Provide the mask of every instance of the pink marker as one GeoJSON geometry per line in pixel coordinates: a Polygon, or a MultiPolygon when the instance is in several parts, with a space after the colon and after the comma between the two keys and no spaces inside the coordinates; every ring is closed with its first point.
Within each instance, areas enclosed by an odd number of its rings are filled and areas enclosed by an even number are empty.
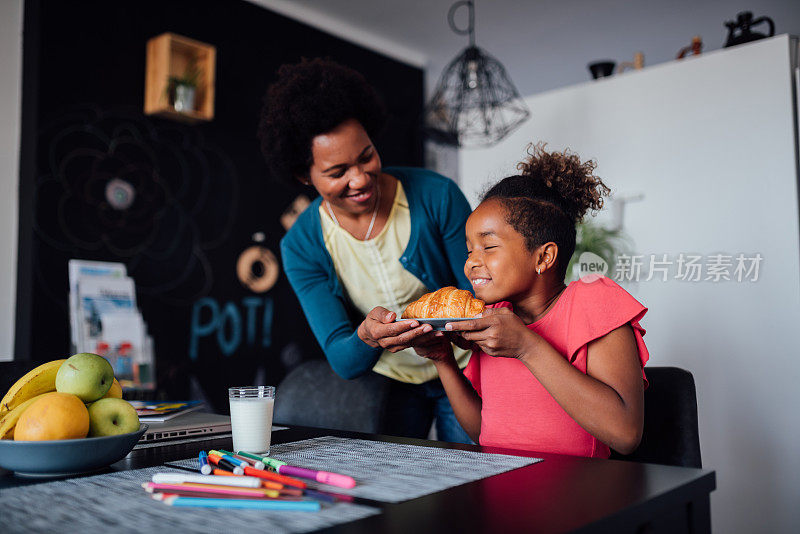
{"type": "Polygon", "coordinates": [[[258,458],[270,469],[278,473],[283,475],[309,479],[326,484],[344,488],[355,488],[356,482],[352,477],[345,475],[324,471],[320,471],[291,466],[282,461],[266,457],[262,457],[241,451],[237,451],[237,453],[248,458],[258,458]]]}
{"type": "Polygon", "coordinates": [[[276,468],[277,473],[284,475],[310,479],[322,483],[344,488],[353,488],[356,484],[355,480],[350,476],[324,471],[319,471],[297,467],[287,465],[283,465],[276,468]]]}

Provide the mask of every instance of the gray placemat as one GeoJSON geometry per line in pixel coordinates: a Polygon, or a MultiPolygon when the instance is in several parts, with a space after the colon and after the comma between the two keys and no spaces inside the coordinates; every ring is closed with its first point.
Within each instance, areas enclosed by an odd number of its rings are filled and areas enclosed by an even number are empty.
{"type": "MultiPolygon", "coordinates": [[[[331,471],[352,476],[357,482],[356,488],[346,489],[320,484],[309,484],[318,488],[383,502],[398,503],[542,461],[542,459],[467,451],[326,436],[302,441],[273,445],[269,456],[292,465],[311,469],[331,471]]],[[[172,463],[195,469],[198,465],[195,458],[172,463]]]]}
{"type": "Polygon", "coordinates": [[[184,472],[161,466],[44,483],[0,490],[0,530],[3,534],[39,532],[78,533],[121,533],[136,532],[157,533],[165,531],[209,533],[233,532],[240,534],[253,532],[286,533],[299,533],[312,531],[359,519],[380,513],[380,509],[348,503],[324,504],[322,510],[315,512],[248,510],[231,510],[208,508],[181,508],[169,506],[154,500],[142,489],[141,484],[150,480],[153,474],[159,472],[184,472]]]}

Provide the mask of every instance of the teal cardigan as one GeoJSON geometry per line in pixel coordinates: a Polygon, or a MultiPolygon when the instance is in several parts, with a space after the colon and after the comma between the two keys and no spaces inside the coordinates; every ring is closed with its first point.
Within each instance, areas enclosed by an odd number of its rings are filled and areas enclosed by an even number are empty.
{"type": "MultiPolygon", "coordinates": [[[[319,212],[322,198],[318,196],[299,217],[281,242],[281,252],[284,271],[299,300],[312,330],[334,371],[347,380],[363,375],[373,367],[382,353],[382,349],[369,346],[358,337],[356,330],[363,317],[345,297],[345,293],[324,242],[319,212]]],[[[453,181],[432,171],[414,168],[394,167],[383,171],[397,178],[403,186],[408,200],[411,222],[409,242],[399,261],[406,270],[416,276],[430,290],[452,285],[465,289],[472,289],[463,271],[466,258],[465,223],[471,209],[464,195],[453,181]]]]}

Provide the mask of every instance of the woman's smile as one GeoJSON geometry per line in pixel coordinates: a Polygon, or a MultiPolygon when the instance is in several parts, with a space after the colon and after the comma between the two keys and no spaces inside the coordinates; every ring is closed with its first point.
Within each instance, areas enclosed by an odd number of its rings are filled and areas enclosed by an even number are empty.
{"type": "Polygon", "coordinates": [[[351,201],[359,203],[359,204],[369,202],[373,198],[375,191],[374,181],[373,183],[368,189],[359,191],[352,191],[345,195],[344,194],[345,198],[351,201]]]}

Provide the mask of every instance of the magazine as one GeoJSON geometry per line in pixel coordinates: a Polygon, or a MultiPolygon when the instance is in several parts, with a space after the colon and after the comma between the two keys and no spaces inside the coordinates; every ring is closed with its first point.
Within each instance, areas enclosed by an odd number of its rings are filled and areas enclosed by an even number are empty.
{"type": "Polygon", "coordinates": [[[198,400],[192,401],[139,401],[133,400],[129,403],[134,406],[141,422],[162,422],[173,418],[179,415],[202,408],[204,403],[198,400]]]}
{"type": "MultiPolygon", "coordinates": [[[[124,313],[133,314],[137,313],[134,284],[132,279],[127,277],[117,278],[102,276],[79,277],[78,284],[78,329],[77,350],[81,352],[101,353],[98,343],[105,343],[102,320],[104,315],[124,313]]],[[[140,341],[137,346],[142,346],[140,341]]]]}
{"type": "Polygon", "coordinates": [[[79,295],[78,288],[79,280],[84,277],[100,276],[114,278],[123,278],[127,276],[126,266],[121,263],[70,259],[68,263],[69,283],[70,323],[72,350],[73,353],[78,351],[80,332],[79,305],[78,301],[79,295]]]}

